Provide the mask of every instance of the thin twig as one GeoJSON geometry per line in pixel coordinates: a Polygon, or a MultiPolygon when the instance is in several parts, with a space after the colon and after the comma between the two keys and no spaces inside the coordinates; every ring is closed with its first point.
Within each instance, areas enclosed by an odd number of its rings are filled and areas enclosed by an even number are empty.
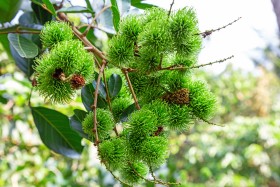
{"type": "Polygon", "coordinates": [[[95,16],[92,20],[90,24],[88,25],[86,29],[82,34],[84,36],[86,36],[89,31],[97,18],[106,10],[112,6],[110,5],[108,6],[106,6],[97,14],[95,16]]]}
{"type": "Polygon", "coordinates": [[[168,18],[170,16],[172,9],[172,8],[174,4],[174,0],[173,0],[171,4],[170,3],[170,8],[168,14],[168,18]]]}
{"type": "Polygon", "coordinates": [[[243,17],[240,17],[235,20],[226,25],[225,25],[222,27],[216,29],[208,30],[205,31],[201,33],[195,34],[198,35],[202,35],[203,39],[204,38],[208,36],[214,32],[219,31],[222,29],[223,29],[233,24],[242,18],[243,17]]]}
{"type": "MultiPolygon", "coordinates": [[[[112,108],[111,99],[109,93],[108,84],[107,84],[105,72],[103,70],[103,77],[105,86],[106,94],[106,99],[108,103],[110,112],[112,113],[112,108]]],[[[116,124],[113,129],[117,137],[118,136],[119,136],[116,126],[116,124]]]]}
{"type": "Polygon", "coordinates": [[[135,105],[137,110],[140,110],[140,106],[138,102],[137,98],[132,85],[130,80],[129,77],[127,69],[122,69],[123,74],[124,74],[129,87],[131,93],[133,97],[135,105]]]}
{"type": "Polygon", "coordinates": [[[188,67],[182,66],[176,66],[174,65],[167,67],[159,69],[158,70],[158,71],[165,70],[184,70],[193,69],[200,68],[205,66],[212,65],[217,63],[221,63],[226,61],[234,57],[233,54],[232,56],[219,60],[213,62],[205,63],[207,64],[202,64],[195,66],[188,67]]]}
{"type": "Polygon", "coordinates": [[[106,66],[107,62],[108,61],[103,60],[103,62],[101,68],[99,70],[98,78],[97,78],[95,91],[94,94],[94,102],[92,106],[93,113],[94,126],[92,131],[95,133],[95,143],[94,143],[97,147],[99,143],[99,142],[97,126],[97,116],[96,112],[97,106],[97,102],[99,90],[100,80],[101,82],[101,77],[106,66]]]}
{"type": "Polygon", "coordinates": [[[165,182],[156,178],[156,175],[155,177],[154,172],[151,166],[149,166],[149,169],[151,174],[153,178],[155,183],[162,184],[167,186],[174,185],[181,185],[181,183],[175,183],[169,182],[165,182]]]}
{"type": "Polygon", "coordinates": [[[121,180],[120,179],[120,178],[116,176],[113,172],[113,171],[110,170],[108,166],[104,163],[104,164],[106,168],[111,174],[114,178],[115,179],[121,183],[128,186],[129,187],[134,187],[132,186],[127,183],[126,183],[121,180]]]}
{"type": "Polygon", "coordinates": [[[214,123],[202,118],[198,118],[201,120],[205,122],[210,125],[220,126],[221,127],[226,127],[223,125],[214,123]]]}

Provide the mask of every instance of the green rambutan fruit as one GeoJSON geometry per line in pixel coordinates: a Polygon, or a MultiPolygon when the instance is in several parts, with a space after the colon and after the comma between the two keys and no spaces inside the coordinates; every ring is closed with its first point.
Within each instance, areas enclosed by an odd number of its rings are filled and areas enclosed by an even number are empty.
{"type": "Polygon", "coordinates": [[[44,48],[50,48],[50,49],[59,42],[72,40],[73,37],[73,33],[71,28],[68,23],[64,22],[52,21],[45,24],[40,34],[40,39],[41,37],[42,43],[44,48]]]}
{"type": "Polygon", "coordinates": [[[214,94],[207,88],[206,84],[201,81],[197,81],[193,82],[189,82],[187,85],[187,89],[189,90],[189,94],[190,100],[189,106],[191,109],[194,115],[202,119],[209,119],[214,113],[216,109],[216,104],[217,102],[214,94]]]}
{"type": "Polygon", "coordinates": [[[121,115],[126,108],[133,103],[131,99],[127,97],[121,97],[119,98],[115,98],[112,102],[112,111],[114,118],[117,122],[121,120],[120,119],[121,115]]]}
{"type": "Polygon", "coordinates": [[[191,115],[191,110],[187,105],[183,105],[171,104],[170,107],[170,117],[171,119],[169,124],[168,127],[172,130],[186,131],[189,127],[190,126],[193,119],[191,115]]]}
{"type": "Polygon", "coordinates": [[[119,33],[125,37],[128,41],[132,41],[134,43],[136,42],[139,34],[142,31],[143,27],[143,26],[140,19],[135,15],[130,15],[126,17],[120,22],[120,26],[119,33]]]}
{"type": "Polygon", "coordinates": [[[132,162],[134,163],[129,163],[125,164],[123,168],[120,170],[121,178],[121,179],[130,184],[135,184],[140,183],[144,180],[139,176],[145,177],[147,175],[148,171],[148,167],[144,164],[141,162],[132,162]]]}
{"type": "MultiPolygon", "coordinates": [[[[114,126],[114,123],[113,118],[110,112],[110,111],[103,109],[98,108],[96,109],[97,125],[97,129],[99,140],[100,141],[102,141],[107,138],[111,132],[114,126]]],[[[83,131],[91,137],[94,142],[95,139],[95,132],[93,131],[94,125],[93,116],[93,112],[89,112],[82,123],[82,127],[83,131]]]]}
{"type": "Polygon", "coordinates": [[[129,40],[125,37],[122,35],[115,35],[109,42],[109,48],[107,53],[109,61],[114,65],[115,65],[118,67],[126,67],[130,62],[134,60],[134,46],[133,42],[129,40]]]}
{"type": "Polygon", "coordinates": [[[191,37],[191,35],[200,33],[199,32],[198,26],[198,22],[195,11],[191,8],[184,8],[180,10],[179,10],[171,15],[170,26],[171,32],[174,40],[177,41],[183,41],[187,39],[185,38],[191,37]]]}
{"type": "Polygon", "coordinates": [[[155,167],[157,167],[164,163],[166,159],[168,156],[168,139],[167,141],[166,137],[160,136],[155,136],[153,137],[149,137],[145,140],[142,142],[139,156],[143,161],[145,163],[150,166],[155,167]]]}
{"type": "Polygon", "coordinates": [[[128,120],[128,124],[130,125],[132,133],[133,132],[139,134],[139,136],[148,136],[157,130],[157,124],[158,126],[157,117],[154,113],[147,109],[142,109],[134,112],[129,116],[128,120]]]}
{"type": "Polygon", "coordinates": [[[156,119],[157,119],[159,125],[162,126],[168,125],[170,122],[170,113],[168,104],[164,101],[159,99],[157,99],[146,105],[145,104],[143,108],[146,109],[146,108],[151,111],[156,115],[156,119]]]}
{"type": "Polygon", "coordinates": [[[114,170],[121,168],[126,160],[126,149],[125,140],[124,140],[120,138],[113,138],[115,139],[106,140],[99,144],[99,155],[101,159],[101,162],[105,163],[110,168],[114,170]]]}

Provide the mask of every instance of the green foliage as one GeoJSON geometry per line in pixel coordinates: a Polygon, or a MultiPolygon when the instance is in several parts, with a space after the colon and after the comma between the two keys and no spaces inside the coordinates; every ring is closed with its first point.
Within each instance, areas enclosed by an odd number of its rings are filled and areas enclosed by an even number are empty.
{"type": "Polygon", "coordinates": [[[47,23],[46,23],[43,28],[40,35],[42,42],[43,46],[46,48],[50,48],[50,49],[59,42],[72,40],[73,36],[72,30],[68,23],[62,22],[52,21],[47,23]]]}
{"type": "MultiPolygon", "coordinates": [[[[106,110],[98,108],[96,111],[97,124],[97,128],[98,136],[101,142],[102,141],[109,137],[110,132],[113,128],[114,124],[113,118],[110,112],[106,110]]],[[[82,127],[84,132],[89,135],[93,142],[95,139],[95,132],[93,131],[94,127],[93,116],[93,112],[89,112],[82,123],[82,127]]]]}

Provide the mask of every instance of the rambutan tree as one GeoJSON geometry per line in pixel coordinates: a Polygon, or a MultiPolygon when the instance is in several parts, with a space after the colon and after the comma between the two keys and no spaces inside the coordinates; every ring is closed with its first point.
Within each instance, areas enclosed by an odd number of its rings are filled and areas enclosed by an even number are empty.
{"type": "Polygon", "coordinates": [[[84,138],[92,142],[97,148],[100,161],[117,181],[130,186],[147,181],[163,185],[180,184],[157,179],[154,174],[154,170],[164,164],[169,155],[169,134],[173,131],[180,133],[189,129],[197,120],[201,120],[208,124],[215,124],[210,121],[215,113],[217,106],[215,95],[210,91],[206,83],[197,79],[194,73],[195,69],[205,66],[226,61],[231,57],[204,64],[197,65],[198,55],[202,47],[202,40],[213,32],[232,24],[232,23],[218,29],[203,32],[199,31],[197,18],[195,10],[189,7],[173,10],[174,0],[168,11],[142,2],[133,0],[129,3],[113,0],[107,5],[101,1],[102,7],[98,10],[86,0],[87,7],[72,6],[66,7],[64,1],[54,5],[48,0],[32,0],[31,6],[34,12],[25,12],[19,19],[19,24],[2,28],[0,34],[7,34],[11,54],[19,67],[30,80],[32,87],[28,103],[32,113],[34,121],[43,143],[50,149],[56,153],[75,159],[84,151],[80,141],[84,138]],[[79,91],[85,110],[75,109],[73,116],[69,117],[56,110],[40,106],[32,106],[32,91],[38,92],[45,100],[53,105],[60,103],[67,105],[79,91]],[[96,29],[111,32],[107,47],[100,48],[94,38],[93,34],[96,29]],[[91,23],[76,25],[69,13],[86,13],[91,23]],[[114,29],[110,31],[100,28],[102,21],[101,16],[109,15],[109,20],[114,29]],[[128,14],[123,17],[123,8],[128,10],[131,6],[146,10],[136,14],[128,14]],[[147,177],[150,172],[152,179],[147,177]],[[123,6],[116,4],[121,2],[123,6]]]}

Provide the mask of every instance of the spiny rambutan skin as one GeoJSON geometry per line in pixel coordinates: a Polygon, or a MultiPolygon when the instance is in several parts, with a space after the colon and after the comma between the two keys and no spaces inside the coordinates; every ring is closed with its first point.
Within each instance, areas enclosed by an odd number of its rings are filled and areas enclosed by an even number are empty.
{"type": "Polygon", "coordinates": [[[141,160],[147,164],[153,167],[157,167],[164,163],[168,155],[168,141],[166,137],[160,136],[156,136],[154,137],[149,137],[145,140],[142,142],[139,157],[140,155],[141,160]]]}
{"type": "Polygon", "coordinates": [[[193,114],[199,118],[204,119],[208,119],[212,116],[216,109],[216,105],[217,103],[215,95],[209,90],[204,82],[200,81],[190,81],[186,86],[189,91],[189,95],[190,99],[189,107],[191,108],[193,114]]]}
{"type": "Polygon", "coordinates": [[[126,67],[130,62],[134,60],[134,46],[133,42],[121,35],[115,35],[109,42],[109,48],[107,54],[110,61],[110,62],[118,67],[126,67]]]}
{"type": "Polygon", "coordinates": [[[143,181],[143,179],[138,175],[145,177],[147,175],[148,171],[148,167],[144,164],[141,162],[139,162],[135,161],[137,162],[128,163],[127,162],[121,170],[120,169],[121,179],[130,184],[137,184],[143,181]]]}
{"type": "MultiPolygon", "coordinates": [[[[96,109],[97,125],[97,129],[99,141],[103,141],[104,139],[108,138],[114,126],[114,123],[113,118],[110,112],[110,111],[103,109],[98,108],[96,109]]],[[[89,135],[90,139],[91,137],[93,142],[95,139],[95,132],[93,132],[94,125],[93,118],[93,112],[89,112],[82,123],[82,128],[85,133],[89,135]]]]}
{"type": "Polygon", "coordinates": [[[104,162],[110,168],[114,170],[121,168],[126,160],[126,146],[124,140],[120,138],[114,138],[112,139],[103,141],[103,142],[99,144],[99,155],[101,159],[101,162],[104,162]]]}
{"type": "Polygon", "coordinates": [[[134,15],[130,15],[125,18],[125,19],[120,22],[120,28],[119,32],[128,40],[133,41],[133,43],[136,42],[139,34],[142,30],[143,28],[141,24],[142,24],[140,18],[134,15]]]}
{"type": "Polygon", "coordinates": [[[117,122],[120,121],[121,115],[126,108],[130,105],[132,104],[132,102],[130,98],[125,97],[123,98],[115,98],[112,102],[112,111],[114,118],[117,122]]]}
{"type": "Polygon", "coordinates": [[[157,99],[148,104],[143,106],[144,109],[146,109],[146,108],[151,111],[156,115],[156,119],[157,119],[159,125],[162,126],[168,125],[170,122],[170,112],[169,108],[168,103],[160,99],[157,99]]]}
{"type": "Polygon", "coordinates": [[[190,127],[192,120],[193,122],[193,118],[191,115],[191,110],[188,106],[184,105],[170,104],[170,118],[171,118],[170,122],[168,126],[171,130],[186,131],[190,127]]]}
{"type": "Polygon", "coordinates": [[[158,123],[156,119],[156,115],[154,113],[147,109],[142,109],[134,112],[129,116],[128,123],[130,125],[131,129],[132,132],[136,133],[140,136],[149,136],[151,133],[156,131],[158,123]]]}
{"type": "Polygon", "coordinates": [[[42,43],[44,48],[51,48],[58,43],[63,41],[72,40],[73,36],[74,36],[71,28],[68,23],[64,22],[52,21],[45,24],[40,34],[40,39],[41,37],[42,43]]]}

